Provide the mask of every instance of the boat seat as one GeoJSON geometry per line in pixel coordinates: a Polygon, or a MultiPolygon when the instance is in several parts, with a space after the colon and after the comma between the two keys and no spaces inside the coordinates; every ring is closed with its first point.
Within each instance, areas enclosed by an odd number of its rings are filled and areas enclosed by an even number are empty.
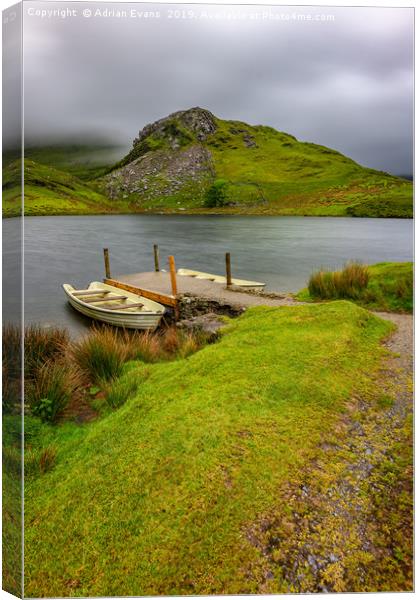
{"type": "Polygon", "coordinates": [[[145,304],[138,302],[140,303],[122,304],[117,306],[107,307],[106,308],[111,310],[115,310],[132,308],[143,307],[144,305],[145,304]]]}
{"type": "Polygon", "coordinates": [[[127,299],[127,296],[121,295],[117,295],[113,296],[108,296],[100,298],[85,299],[84,302],[89,303],[110,302],[116,300],[123,300],[127,299]]]}
{"type": "Polygon", "coordinates": [[[93,290],[76,290],[71,293],[76,296],[85,296],[103,294],[107,294],[112,293],[108,290],[103,290],[99,289],[95,290],[91,289],[93,290]]]}

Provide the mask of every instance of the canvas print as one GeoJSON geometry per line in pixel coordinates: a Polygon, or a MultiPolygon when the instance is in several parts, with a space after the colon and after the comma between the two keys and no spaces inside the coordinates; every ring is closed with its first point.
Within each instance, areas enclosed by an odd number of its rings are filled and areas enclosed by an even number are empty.
{"type": "Polygon", "coordinates": [[[29,598],[413,591],[412,337],[413,331],[413,7],[172,4],[158,3],[24,1],[3,11],[3,588],[16,596],[29,598]]]}

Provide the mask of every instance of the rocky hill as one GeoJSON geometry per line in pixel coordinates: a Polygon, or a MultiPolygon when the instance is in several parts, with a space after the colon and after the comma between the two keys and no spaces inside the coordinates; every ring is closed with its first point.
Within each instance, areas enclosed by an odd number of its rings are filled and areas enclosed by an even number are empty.
{"type": "MultiPolygon", "coordinates": [[[[112,164],[122,151],[114,146],[104,147],[66,145],[25,149],[25,213],[34,215],[53,214],[79,214],[165,212],[244,214],[383,217],[413,217],[413,186],[411,181],[361,166],[349,158],[330,148],[297,140],[291,135],[266,126],[252,126],[243,122],[221,120],[205,109],[193,108],[174,113],[143,128],[136,137],[128,154],[117,163],[112,164]]],[[[18,215],[20,203],[20,165],[12,156],[4,162],[3,175],[4,191],[3,216],[18,215]]]]}
{"type": "Polygon", "coordinates": [[[174,113],[143,128],[134,140],[132,150],[103,177],[97,182],[101,191],[111,200],[128,202],[136,210],[242,213],[377,216],[412,216],[412,184],[404,179],[363,167],[336,151],[326,147],[299,141],[291,135],[266,126],[252,126],[242,122],[220,120],[207,110],[198,107],[174,113]]]}

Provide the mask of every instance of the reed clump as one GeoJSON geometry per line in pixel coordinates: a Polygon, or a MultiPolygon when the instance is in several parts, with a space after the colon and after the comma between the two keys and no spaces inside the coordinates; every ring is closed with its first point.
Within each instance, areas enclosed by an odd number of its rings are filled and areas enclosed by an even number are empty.
{"type": "Polygon", "coordinates": [[[55,327],[44,328],[38,325],[30,325],[25,328],[24,339],[24,359],[25,377],[31,377],[38,368],[48,360],[52,360],[60,356],[69,343],[69,334],[67,330],[63,328],[55,327]]]}
{"type": "Polygon", "coordinates": [[[34,325],[27,327],[24,332],[18,326],[10,325],[3,328],[3,411],[7,413],[19,413],[21,409],[22,338],[24,342],[25,409],[47,422],[54,423],[60,419],[72,399],[76,399],[93,385],[102,390],[110,407],[118,407],[137,390],[139,382],[116,385],[123,372],[125,363],[132,360],[153,363],[187,357],[201,348],[209,341],[205,334],[186,332],[174,326],[158,332],[121,330],[105,326],[94,326],[83,338],[71,341],[67,330],[60,328],[44,328],[34,325]]]}
{"type": "Polygon", "coordinates": [[[69,334],[64,328],[45,328],[35,325],[27,326],[24,331],[19,325],[8,324],[3,327],[2,343],[3,403],[3,413],[9,413],[20,412],[21,381],[23,366],[25,381],[31,381],[37,378],[37,371],[45,362],[54,360],[62,355],[69,341],[69,334]],[[24,359],[22,362],[22,350],[24,359]]]}
{"type": "Polygon", "coordinates": [[[369,276],[368,267],[357,262],[350,262],[340,271],[329,271],[321,270],[311,275],[308,285],[308,291],[313,298],[324,299],[359,299],[367,288],[369,281],[369,276]]]}
{"type": "Polygon", "coordinates": [[[124,363],[127,359],[129,354],[129,348],[124,344],[123,339],[116,330],[106,327],[100,328],[94,327],[89,334],[84,337],[79,341],[73,342],[70,346],[70,357],[77,366],[81,373],[95,383],[99,384],[119,377],[122,373],[124,363]]]}
{"type": "Polygon", "coordinates": [[[112,381],[105,386],[105,398],[108,405],[113,409],[120,408],[127,400],[135,395],[141,384],[148,376],[147,370],[139,373],[137,372],[133,374],[131,373],[121,379],[112,381]]]}
{"type": "Polygon", "coordinates": [[[37,370],[32,379],[28,381],[25,387],[25,397],[30,407],[33,414],[40,417],[43,421],[56,422],[74,394],[81,388],[82,380],[79,371],[72,365],[63,360],[55,361],[49,359],[41,366],[37,370]]]}

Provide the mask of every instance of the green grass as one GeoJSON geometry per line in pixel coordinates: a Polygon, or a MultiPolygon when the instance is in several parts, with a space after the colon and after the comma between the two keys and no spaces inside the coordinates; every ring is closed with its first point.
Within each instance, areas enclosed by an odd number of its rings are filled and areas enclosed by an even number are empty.
{"type": "Polygon", "coordinates": [[[2,588],[15,596],[21,597],[22,591],[22,487],[21,454],[21,418],[3,414],[2,427],[2,536],[3,551],[2,572],[2,588]]]}
{"type": "MultiPolygon", "coordinates": [[[[92,180],[104,174],[115,162],[121,155],[125,148],[119,145],[115,145],[108,143],[69,143],[65,144],[57,144],[38,146],[25,147],[25,159],[40,163],[68,173],[77,177],[82,180],[87,181],[92,180]]],[[[15,151],[7,151],[3,153],[3,165],[4,167],[17,160],[20,156],[19,152],[15,151]]]]}
{"type": "MultiPolygon", "coordinates": [[[[146,212],[193,213],[377,217],[411,218],[413,214],[413,183],[406,179],[362,166],[335,150],[308,142],[301,142],[289,134],[264,126],[252,126],[245,123],[214,118],[218,129],[201,143],[210,153],[211,159],[205,168],[181,177],[178,186],[174,188],[171,167],[180,155],[198,144],[195,136],[176,119],[169,120],[163,133],[152,133],[123,156],[123,150],[117,147],[72,145],[29,149],[26,154],[26,214],[82,214],[146,212]],[[155,167],[142,177],[141,185],[147,185],[147,190],[128,192],[123,181],[119,182],[117,169],[126,167],[141,156],[155,167]],[[219,180],[226,181],[227,196],[222,206],[208,207],[207,194],[213,183],[219,180]],[[116,179],[110,180],[116,196],[112,202],[107,196],[109,180],[102,177],[111,172],[116,179]],[[178,149],[173,149],[173,139],[177,139],[178,149]]],[[[19,182],[16,178],[16,165],[11,154],[5,161],[4,176],[6,182],[4,216],[15,216],[18,210],[19,182]],[[10,187],[11,171],[14,171],[14,185],[10,187]]]]}
{"type": "MultiPolygon", "coordinates": [[[[208,137],[204,144],[212,156],[212,179],[203,178],[195,183],[185,180],[180,190],[175,195],[164,191],[167,184],[164,170],[148,177],[148,189],[161,190],[161,193],[139,193],[129,195],[132,202],[141,204],[144,210],[177,211],[181,208],[187,212],[235,214],[392,217],[412,218],[412,183],[404,179],[361,166],[349,158],[331,149],[311,143],[300,142],[291,135],[263,126],[251,126],[245,123],[216,119],[217,131],[208,137]],[[226,181],[226,197],[223,202],[226,206],[209,206],[207,194],[212,182],[220,180],[226,181]]],[[[178,151],[173,151],[163,139],[157,147],[156,134],[152,134],[132,150],[115,168],[123,166],[142,155],[161,152],[166,162],[171,155],[175,157],[178,151]]],[[[196,143],[183,138],[181,152],[196,143]]]]}
{"type": "MultiPolygon", "coordinates": [[[[109,199],[96,190],[94,186],[81,180],[67,172],[26,159],[25,164],[25,199],[25,215],[98,214],[130,212],[127,202],[121,201],[117,203],[109,199]]],[[[6,166],[3,170],[3,217],[19,216],[21,209],[21,161],[17,160],[6,166]]]]}
{"type": "Polygon", "coordinates": [[[361,306],[373,310],[404,313],[411,313],[413,309],[413,263],[388,263],[384,262],[365,267],[367,270],[368,282],[366,287],[358,289],[356,294],[351,286],[346,289],[338,290],[334,284],[337,280],[342,278],[343,271],[335,273],[331,272],[321,271],[311,276],[309,287],[302,290],[297,294],[297,298],[304,301],[322,300],[341,297],[351,299],[361,306]],[[318,287],[310,284],[315,280],[319,283],[318,287]]]}
{"type": "MultiPolygon", "coordinates": [[[[230,324],[219,342],[175,362],[150,364],[132,362],[119,381],[126,391],[132,377],[141,383],[121,408],[82,428],[68,423],[56,428],[29,419],[25,427],[34,448],[57,447],[54,467],[41,475],[26,481],[25,593],[29,596],[143,595],[172,594],[235,593],[255,591],[258,578],[246,573],[259,554],[246,536],[250,526],[276,504],[281,484],[293,480],[318,452],[318,444],[326,439],[352,393],[376,389],[371,377],[384,353],[379,342],[393,327],[354,304],[343,301],[326,304],[276,308],[254,307],[230,324]]],[[[285,516],[291,507],[281,506],[285,516]]]]}

